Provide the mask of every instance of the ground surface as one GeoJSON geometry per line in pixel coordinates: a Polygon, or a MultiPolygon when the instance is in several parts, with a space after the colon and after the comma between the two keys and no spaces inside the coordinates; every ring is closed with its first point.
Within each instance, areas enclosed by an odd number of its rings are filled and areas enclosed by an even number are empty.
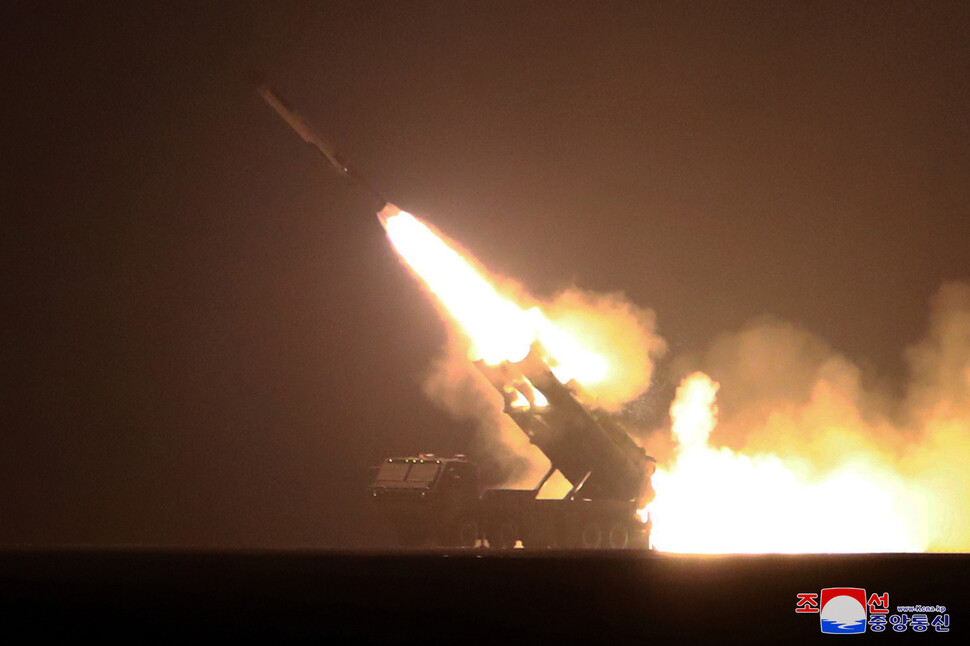
{"type": "MultiPolygon", "coordinates": [[[[970,555],[842,555],[693,557],[631,552],[603,553],[530,553],[518,550],[502,554],[484,551],[354,554],[326,552],[173,552],[138,550],[36,552],[0,551],[0,633],[30,638],[77,637],[85,633],[137,642],[153,639],[176,642],[188,637],[229,636],[317,640],[329,636],[394,643],[607,642],[634,640],[638,643],[722,639],[729,643],[773,643],[821,639],[818,614],[795,614],[796,594],[828,587],[860,587],[876,593],[889,592],[892,613],[899,604],[945,605],[950,616],[950,632],[915,635],[928,644],[963,634],[970,619],[970,598],[963,585],[970,573],[970,555]]],[[[864,638],[899,642],[904,636],[891,631],[881,634],[867,633],[864,638]]]]}

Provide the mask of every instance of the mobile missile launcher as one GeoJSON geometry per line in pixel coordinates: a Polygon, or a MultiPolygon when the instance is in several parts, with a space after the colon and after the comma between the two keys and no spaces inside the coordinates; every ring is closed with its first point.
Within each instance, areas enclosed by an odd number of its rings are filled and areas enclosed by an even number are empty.
{"type": "Polygon", "coordinates": [[[504,397],[504,411],[550,460],[550,469],[533,489],[480,489],[476,465],[461,455],[447,460],[428,455],[384,460],[369,491],[397,532],[402,545],[472,546],[477,544],[506,549],[521,543],[526,548],[649,548],[649,522],[642,522],[636,511],[652,500],[654,494],[650,482],[656,464],[606,412],[587,407],[577,398],[578,384],[561,384],[542,357],[541,346],[534,344],[529,354],[519,362],[505,362],[493,367],[477,361],[476,367],[504,397]],[[538,499],[539,491],[557,469],[573,487],[562,499],[538,499]]]}

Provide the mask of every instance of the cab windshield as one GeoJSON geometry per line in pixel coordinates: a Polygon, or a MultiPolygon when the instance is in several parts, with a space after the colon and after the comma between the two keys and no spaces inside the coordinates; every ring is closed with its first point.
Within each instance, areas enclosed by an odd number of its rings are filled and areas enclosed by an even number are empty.
{"type": "Polygon", "coordinates": [[[407,481],[415,484],[426,483],[430,484],[436,477],[441,465],[435,462],[413,463],[411,469],[407,476],[407,481]]]}
{"type": "Polygon", "coordinates": [[[376,479],[380,482],[401,482],[405,480],[410,465],[406,462],[402,461],[392,461],[388,460],[381,464],[376,479]]]}

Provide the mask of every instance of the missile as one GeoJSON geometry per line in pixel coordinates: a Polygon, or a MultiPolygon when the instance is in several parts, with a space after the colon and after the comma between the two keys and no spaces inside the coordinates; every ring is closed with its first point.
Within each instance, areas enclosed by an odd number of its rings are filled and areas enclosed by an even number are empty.
{"type": "Polygon", "coordinates": [[[362,189],[377,201],[376,211],[380,211],[388,204],[386,199],[364,178],[350,168],[336,149],[329,141],[315,133],[312,129],[293,107],[267,85],[259,85],[257,91],[264,100],[306,143],[310,145],[326,158],[331,167],[340,175],[346,178],[362,189]]]}

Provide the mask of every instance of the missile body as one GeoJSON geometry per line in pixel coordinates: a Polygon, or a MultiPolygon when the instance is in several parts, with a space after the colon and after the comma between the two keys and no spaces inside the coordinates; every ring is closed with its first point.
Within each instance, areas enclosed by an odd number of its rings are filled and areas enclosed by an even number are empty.
{"type": "Polygon", "coordinates": [[[381,211],[387,204],[387,200],[365,179],[348,166],[332,144],[327,140],[315,133],[303,118],[289,104],[270,88],[265,85],[260,85],[257,90],[266,103],[275,110],[280,117],[307,143],[324,156],[332,168],[340,175],[346,178],[362,189],[377,201],[375,211],[381,211]]]}

